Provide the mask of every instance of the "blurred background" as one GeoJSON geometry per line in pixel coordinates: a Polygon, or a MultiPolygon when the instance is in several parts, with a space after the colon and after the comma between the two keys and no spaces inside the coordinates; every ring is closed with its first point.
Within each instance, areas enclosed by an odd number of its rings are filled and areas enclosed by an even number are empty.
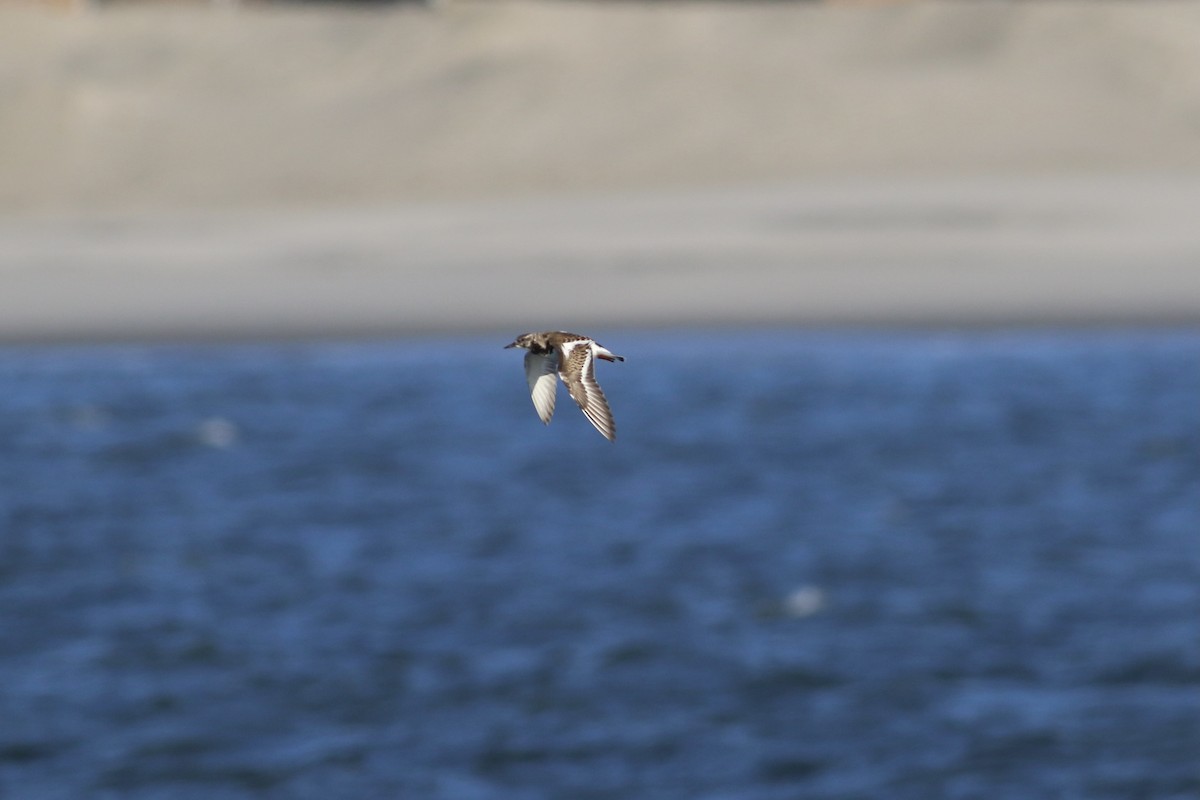
{"type": "Polygon", "coordinates": [[[450,0],[432,3],[62,2],[0,4],[0,795],[13,798],[164,797],[1195,798],[1200,785],[1200,108],[1200,5],[1188,2],[673,2],[450,0]],[[617,443],[604,442],[564,395],[551,427],[537,422],[512,337],[543,328],[589,333],[628,360],[597,370],[618,422],[617,443]]]}

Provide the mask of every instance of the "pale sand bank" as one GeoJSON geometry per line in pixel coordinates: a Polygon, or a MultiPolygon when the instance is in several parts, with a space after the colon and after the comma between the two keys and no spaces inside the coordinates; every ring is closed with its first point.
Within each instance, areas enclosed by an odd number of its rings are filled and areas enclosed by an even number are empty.
{"type": "Polygon", "coordinates": [[[241,337],[676,324],[849,324],[1200,323],[1200,225],[1200,4],[1192,2],[922,2],[883,7],[798,3],[454,2],[430,10],[406,5],[365,10],[280,5],[230,9],[132,4],[73,14],[0,7],[0,339],[11,341],[146,337],[241,337]]]}
{"type": "Polygon", "coordinates": [[[241,9],[135,3],[73,16],[0,7],[0,213],[176,208],[336,206],[620,190],[688,188],[833,177],[1200,170],[1200,3],[1161,1],[916,2],[884,7],[812,3],[453,0],[435,12],[406,4],[359,11],[333,6],[251,6],[241,9]]]}
{"type": "Polygon", "coordinates": [[[68,217],[0,221],[0,339],[9,341],[187,337],[325,336],[628,326],[777,324],[830,325],[1200,324],[1200,181],[1160,176],[1078,178],[842,181],[705,192],[629,194],[345,210],[68,217]]]}

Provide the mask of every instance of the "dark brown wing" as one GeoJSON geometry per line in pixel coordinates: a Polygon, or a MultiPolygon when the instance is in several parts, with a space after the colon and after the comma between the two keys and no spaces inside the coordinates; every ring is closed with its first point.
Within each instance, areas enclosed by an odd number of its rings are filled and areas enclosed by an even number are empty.
{"type": "Polygon", "coordinates": [[[563,343],[560,347],[560,361],[559,374],[571,395],[585,415],[601,434],[611,441],[615,439],[615,424],[607,399],[595,379],[594,370],[594,360],[591,340],[585,340],[563,343]]]}

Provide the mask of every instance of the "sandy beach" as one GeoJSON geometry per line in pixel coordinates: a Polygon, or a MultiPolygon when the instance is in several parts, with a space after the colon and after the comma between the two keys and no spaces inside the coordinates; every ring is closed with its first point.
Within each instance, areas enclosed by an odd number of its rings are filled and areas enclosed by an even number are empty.
{"type": "Polygon", "coordinates": [[[399,334],[561,326],[1200,324],[1200,50],[1200,7],[1187,3],[634,4],[545,1],[372,8],[124,5],[70,12],[7,6],[0,14],[0,339],[8,342],[399,334]]]}

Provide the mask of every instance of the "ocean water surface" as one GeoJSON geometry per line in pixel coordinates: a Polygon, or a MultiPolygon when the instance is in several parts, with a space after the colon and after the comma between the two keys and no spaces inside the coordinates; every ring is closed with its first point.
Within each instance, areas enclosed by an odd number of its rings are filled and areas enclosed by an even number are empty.
{"type": "Polygon", "coordinates": [[[600,438],[561,390],[556,420],[543,428],[530,405],[518,354],[500,349],[510,338],[319,344],[0,349],[0,796],[15,798],[1014,798],[1196,798],[1200,781],[1200,332],[952,333],[646,332],[595,331],[626,363],[598,367],[619,427],[615,445],[600,438]]]}

